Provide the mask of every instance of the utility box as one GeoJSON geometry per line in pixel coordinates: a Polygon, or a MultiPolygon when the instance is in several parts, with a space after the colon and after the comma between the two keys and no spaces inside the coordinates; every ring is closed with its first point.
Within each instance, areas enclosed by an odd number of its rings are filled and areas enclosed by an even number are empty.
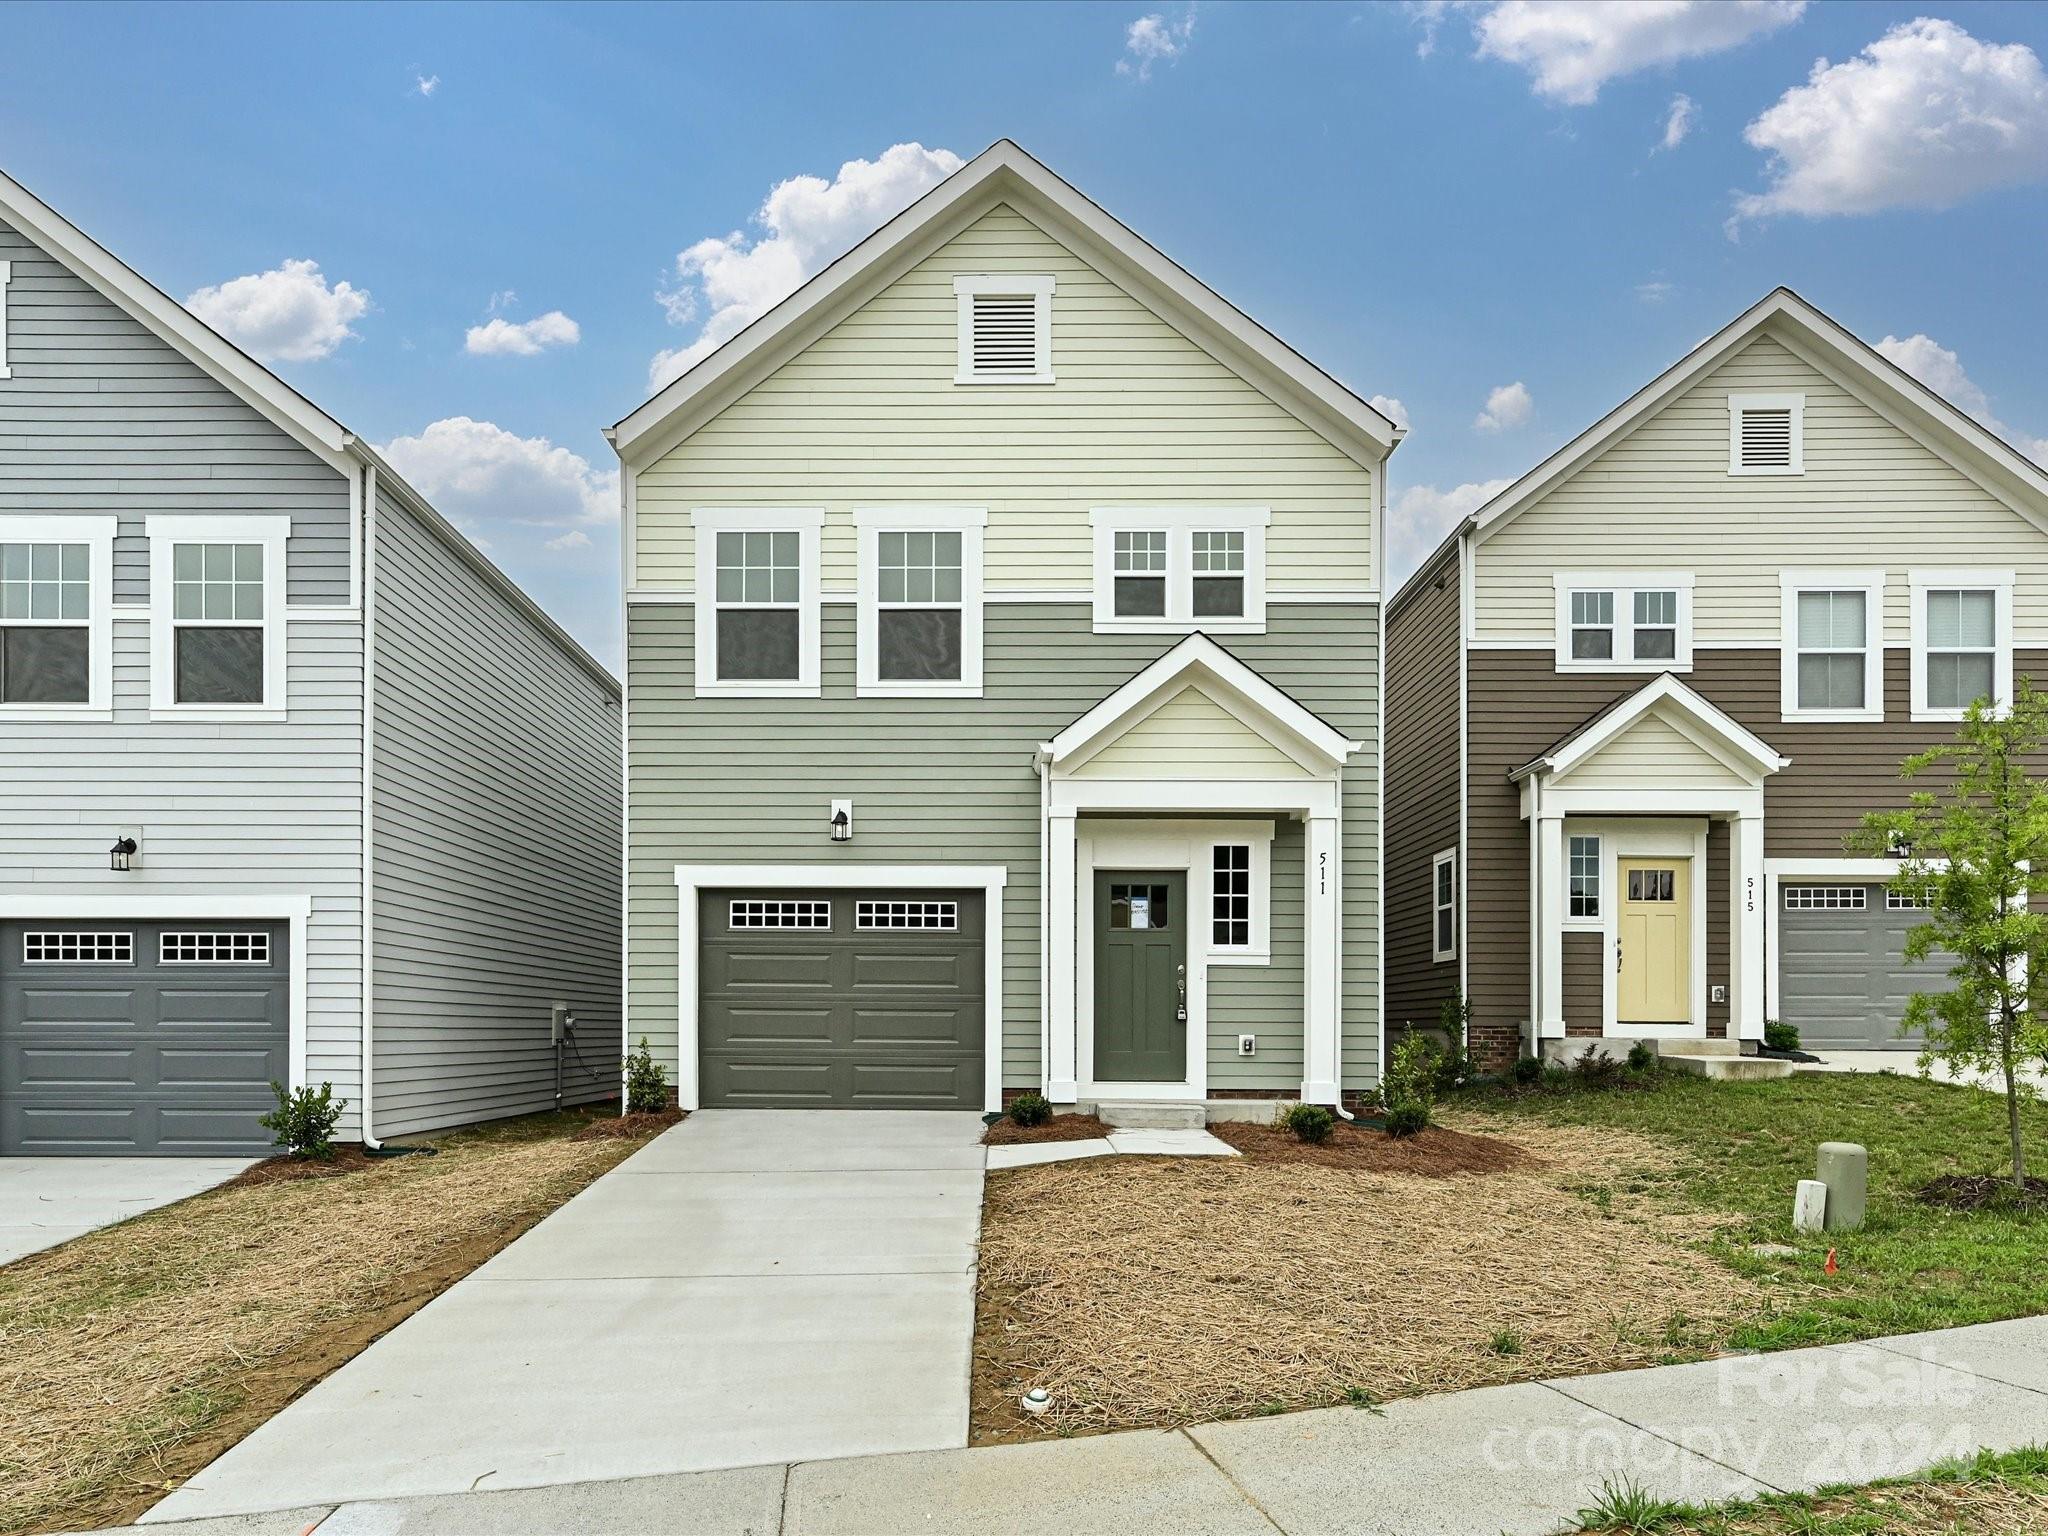
{"type": "Polygon", "coordinates": [[[1827,1187],[1825,1229],[1831,1231],[1856,1230],[1864,1223],[1867,1198],[1867,1150],[1857,1143],[1828,1142],[1820,1145],[1817,1155],[1816,1179],[1827,1187]]]}

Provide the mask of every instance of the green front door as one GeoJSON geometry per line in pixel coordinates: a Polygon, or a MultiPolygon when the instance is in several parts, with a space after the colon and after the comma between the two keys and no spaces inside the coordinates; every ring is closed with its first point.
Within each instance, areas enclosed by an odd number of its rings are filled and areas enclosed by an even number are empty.
{"type": "Polygon", "coordinates": [[[1181,1082],[1187,1079],[1186,1012],[1186,878],[1183,872],[1098,872],[1095,878],[1095,952],[1094,1077],[1097,1082],[1181,1082]]]}

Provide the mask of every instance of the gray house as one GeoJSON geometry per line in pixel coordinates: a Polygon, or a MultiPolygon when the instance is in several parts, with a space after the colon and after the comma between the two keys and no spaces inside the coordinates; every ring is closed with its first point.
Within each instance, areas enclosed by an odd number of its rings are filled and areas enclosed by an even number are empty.
{"type": "Polygon", "coordinates": [[[11,180],[0,174],[0,1154],[260,1153],[269,1080],[331,1085],[350,1101],[340,1134],[364,1140],[542,1109],[615,1092],[619,1062],[620,870],[619,688],[613,679],[363,443],[11,180]]]}

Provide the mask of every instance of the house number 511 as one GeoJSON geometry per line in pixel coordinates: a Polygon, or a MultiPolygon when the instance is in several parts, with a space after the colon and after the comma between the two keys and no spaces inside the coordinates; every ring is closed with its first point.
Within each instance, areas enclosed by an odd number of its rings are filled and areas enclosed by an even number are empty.
{"type": "Polygon", "coordinates": [[[1328,895],[1328,874],[1329,856],[1327,852],[1319,852],[1318,857],[1319,895],[1328,895]]]}

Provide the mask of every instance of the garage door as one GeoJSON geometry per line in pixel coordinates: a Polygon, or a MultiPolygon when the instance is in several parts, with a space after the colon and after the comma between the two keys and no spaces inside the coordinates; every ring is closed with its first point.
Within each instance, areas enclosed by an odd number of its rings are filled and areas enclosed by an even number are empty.
{"type": "Polygon", "coordinates": [[[0,925],[0,1153],[99,1155],[263,1155],[274,1149],[257,1120],[274,1102],[267,1083],[288,1076],[289,955],[287,925],[262,923],[102,923],[12,922],[0,925]]]}
{"type": "Polygon", "coordinates": [[[1804,1048],[1918,1050],[1921,1037],[1898,1034],[1908,997],[1917,991],[1946,991],[1950,984],[1945,974],[1947,962],[1938,955],[1916,966],[1904,960],[1906,932],[1926,919],[1919,908],[1904,904],[1883,885],[1863,883],[1788,883],[1781,888],[1779,978],[1780,1016],[1799,1029],[1804,1048]]]}
{"type": "Polygon", "coordinates": [[[702,894],[699,1022],[701,1103],[725,1107],[981,1109],[983,1103],[984,949],[981,892],[873,890],[848,892],[728,891],[702,894]]]}

